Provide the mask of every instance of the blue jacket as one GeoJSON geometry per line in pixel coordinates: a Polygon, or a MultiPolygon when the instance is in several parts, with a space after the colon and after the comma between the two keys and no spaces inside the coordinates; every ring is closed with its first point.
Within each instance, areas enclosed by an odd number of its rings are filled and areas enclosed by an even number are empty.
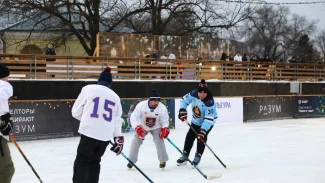
{"type": "Polygon", "coordinates": [[[196,89],[183,96],[183,100],[180,101],[180,108],[186,109],[189,104],[191,104],[193,113],[192,120],[191,122],[196,125],[207,131],[215,124],[215,120],[217,116],[216,104],[211,93],[209,92],[206,98],[202,100],[198,97],[198,90],[196,89]]]}

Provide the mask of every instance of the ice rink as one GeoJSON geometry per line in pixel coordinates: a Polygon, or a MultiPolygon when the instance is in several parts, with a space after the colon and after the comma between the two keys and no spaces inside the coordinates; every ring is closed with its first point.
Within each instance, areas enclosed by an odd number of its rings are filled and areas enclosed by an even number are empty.
{"type": "MultiPolygon", "coordinates": [[[[190,165],[178,167],[175,162],[181,155],[166,139],[165,143],[170,158],[164,171],[160,170],[155,147],[151,135],[147,136],[140,150],[138,165],[155,183],[190,183],[207,182],[230,183],[325,183],[325,119],[298,119],[223,125],[216,125],[210,133],[208,143],[223,162],[232,169],[224,169],[223,167],[207,148],[198,167],[207,175],[217,172],[222,173],[222,177],[214,180],[205,180],[196,169],[192,169],[190,165]]],[[[67,183],[72,182],[73,164],[75,158],[79,137],[72,138],[18,142],[21,148],[40,176],[44,183],[67,183]]],[[[100,183],[143,183],[148,182],[136,169],[128,170],[126,166],[127,160],[122,156],[117,156],[107,148],[101,163],[100,183]]],[[[28,165],[15,147],[13,143],[9,143],[16,170],[12,183],[35,183],[39,182],[28,165]]],[[[187,128],[171,130],[170,139],[182,150],[187,128]]],[[[125,133],[125,144],[123,152],[128,156],[131,142],[134,133],[125,133]]],[[[191,160],[196,150],[192,148],[191,160]]]]}

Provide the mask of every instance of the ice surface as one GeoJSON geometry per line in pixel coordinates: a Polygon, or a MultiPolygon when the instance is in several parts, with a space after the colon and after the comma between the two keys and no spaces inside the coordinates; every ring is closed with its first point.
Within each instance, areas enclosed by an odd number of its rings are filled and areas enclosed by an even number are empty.
{"type": "MultiPolygon", "coordinates": [[[[170,159],[164,171],[158,168],[159,162],[157,158],[156,151],[151,135],[147,136],[140,150],[138,165],[155,183],[190,183],[207,182],[230,183],[325,183],[325,119],[297,119],[266,122],[259,122],[240,124],[216,125],[209,136],[208,144],[225,164],[233,168],[225,170],[207,148],[198,167],[208,175],[217,172],[221,172],[223,177],[213,180],[206,180],[194,169],[189,165],[180,167],[176,166],[176,161],[180,156],[179,152],[166,140],[165,142],[170,159]]],[[[44,183],[67,183],[72,182],[73,164],[75,158],[79,137],[72,138],[18,142],[21,148],[40,176],[44,183]]],[[[107,148],[101,164],[100,183],[143,183],[148,182],[136,169],[128,170],[126,166],[127,162],[123,156],[117,156],[107,148]]],[[[38,180],[13,143],[9,143],[16,170],[12,183],[37,183],[38,180]]],[[[170,139],[182,150],[187,128],[171,130],[170,139]]],[[[128,156],[133,133],[126,133],[125,140],[124,153],[128,156]]],[[[195,145],[190,157],[193,158],[196,146],[195,145]]]]}

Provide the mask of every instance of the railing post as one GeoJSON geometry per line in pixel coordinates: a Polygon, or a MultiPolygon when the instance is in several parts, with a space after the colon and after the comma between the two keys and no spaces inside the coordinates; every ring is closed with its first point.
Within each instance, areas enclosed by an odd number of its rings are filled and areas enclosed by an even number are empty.
{"type": "Polygon", "coordinates": [[[252,81],[252,70],[253,66],[252,68],[252,64],[253,63],[249,62],[249,80],[252,81]]]}
{"type": "Polygon", "coordinates": [[[221,73],[222,79],[221,77],[222,81],[225,73],[224,72],[224,68],[223,61],[221,61],[220,65],[221,63],[221,73]]]}
{"type": "Polygon", "coordinates": [[[298,81],[298,65],[296,64],[294,68],[295,68],[294,73],[295,81],[298,81]]]}
{"type": "Polygon", "coordinates": [[[314,83],[317,79],[318,82],[317,73],[317,65],[319,64],[314,64],[314,83]]]}
{"type": "MultiPolygon", "coordinates": [[[[102,65],[102,72],[107,66],[108,68],[108,57],[106,57],[106,65],[105,68],[103,63],[102,65]]],[[[118,74],[118,70],[117,68],[117,72],[118,74]]],[[[115,77],[117,77],[116,75],[115,77]]],[[[96,61],[97,63],[97,60],[96,61]]],[[[102,62],[102,61],[101,60],[101,62],[102,62]]],[[[118,69],[118,66],[117,67],[118,69]]]]}
{"type": "Polygon", "coordinates": [[[196,80],[197,70],[197,63],[195,61],[194,66],[194,80],[196,80]]]}
{"type": "Polygon", "coordinates": [[[70,79],[70,67],[69,58],[66,59],[67,75],[67,79],[70,79]]]}
{"type": "Polygon", "coordinates": [[[34,68],[35,66],[34,73],[34,79],[38,79],[36,77],[37,72],[36,67],[37,66],[36,59],[36,55],[34,55],[34,68]]]}
{"type": "Polygon", "coordinates": [[[198,68],[198,72],[199,70],[198,75],[198,79],[201,80],[201,75],[200,77],[201,73],[200,71],[201,69],[201,63],[197,64],[199,65],[198,68]]]}
{"type": "Polygon", "coordinates": [[[71,66],[71,79],[74,79],[74,60],[72,57],[71,66]]]}
{"type": "Polygon", "coordinates": [[[172,62],[171,64],[171,59],[168,59],[169,65],[169,80],[171,80],[171,70],[172,66],[171,68],[172,62]]]}
{"type": "Polygon", "coordinates": [[[30,79],[32,79],[31,74],[32,76],[32,63],[33,57],[31,55],[30,60],[30,69],[29,67],[30,72],[29,73],[30,79]]]}
{"type": "Polygon", "coordinates": [[[165,75],[164,79],[167,80],[168,80],[168,76],[167,78],[168,74],[168,61],[167,63],[165,59],[164,61],[165,65],[165,75]]]}
{"type": "Polygon", "coordinates": [[[274,66],[271,62],[271,71],[272,77],[272,81],[274,81],[274,72],[275,74],[274,67],[274,66]]]}
{"type": "Polygon", "coordinates": [[[135,57],[133,64],[134,64],[134,79],[136,79],[136,64],[137,62],[135,57]]]}
{"type": "MultiPolygon", "coordinates": [[[[101,63],[102,68],[101,71],[103,71],[105,67],[104,66],[104,62],[101,63]]],[[[108,60],[108,57],[107,58],[108,60]]]]}
{"type": "Polygon", "coordinates": [[[138,74],[138,79],[141,80],[141,74],[140,76],[141,72],[141,60],[142,59],[138,58],[138,62],[139,66],[138,64],[139,72],[138,70],[139,76],[138,74]]]}

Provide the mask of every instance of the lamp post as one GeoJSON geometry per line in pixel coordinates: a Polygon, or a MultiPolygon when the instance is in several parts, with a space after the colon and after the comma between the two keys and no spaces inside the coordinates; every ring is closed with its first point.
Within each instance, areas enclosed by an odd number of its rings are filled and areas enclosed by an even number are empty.
{"type": "Polygon", "coordinates": [[[282,41],[281,46],[282,46],[284,50],[283,54],[284,52],[284,62],[286,62],[286,52],[284,43],[282,41]]]}
{"type": "Polygon", "coordinates": [[[280,45],[281,45],[284,51],[283,50],[284,55],[283,60],[284,58],[284,62],[286,62],[286,58],[284,57],[286,57],[285,52],[285,45],[282,41],[276,45],[275,50],[277,46],[280,45]]]}

